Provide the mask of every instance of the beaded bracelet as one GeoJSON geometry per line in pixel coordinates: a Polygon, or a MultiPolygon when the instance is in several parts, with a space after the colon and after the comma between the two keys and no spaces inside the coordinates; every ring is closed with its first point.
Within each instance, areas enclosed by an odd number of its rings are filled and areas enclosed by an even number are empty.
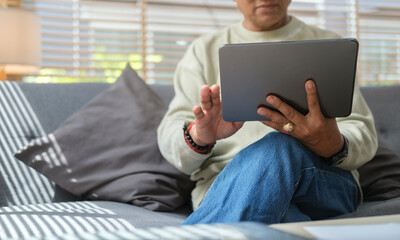
{"type": "Polygon", "coordinates": [[[189,133],[190,130],[195,123],[187,122],[185,122],[183,128],[185,140],[189,147],[193,150],[198,153],[205,154],[210,153],[212,149],[216,143],[216,142],[209,144],[205,146],[201,146],[196,144],[191,137],[189,133]]]}

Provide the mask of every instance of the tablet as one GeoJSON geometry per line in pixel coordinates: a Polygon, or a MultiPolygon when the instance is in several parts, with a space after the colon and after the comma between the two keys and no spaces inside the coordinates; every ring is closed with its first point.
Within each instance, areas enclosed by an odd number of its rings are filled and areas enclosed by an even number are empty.
{"type": "Polygon", "coordinates": [[[313,79],[316,85],[322,112],[327,117],[344,117],[350,115],[352,108],[352,102],[356,71],[358,50],[358,41],[354,39],[337,39],[275,42],[261,43],[227,44],[221,46],[219,51],[220,78],[223,119],[230,122],[243,121],[259,121],[268,119],[257,114],[258,107],[264,106],[276,111],[266,100],[267,95],[274,94],[303,114],[308,114],[308,109],[305,88],[305,82],[309,79],[313,79]]]}

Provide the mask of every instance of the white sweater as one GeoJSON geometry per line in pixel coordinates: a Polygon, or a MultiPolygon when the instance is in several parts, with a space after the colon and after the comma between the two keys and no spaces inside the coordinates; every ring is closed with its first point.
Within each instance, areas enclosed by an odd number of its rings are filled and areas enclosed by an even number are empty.
{"type": "MultiPolygon", "coordinates": [[[[220,45],[230,43],[263,42],[301,40],[341,38],[340,36],[332,32],[307,25],[293,16],[291,21],[283,27],[276,30],[263,32],[253,32],[244,28],[242,22],[219,31],[200,37],[191,44],[183,58],[178,65],[175,73],[174,82],[175,97],[170,104],[167,112],[158,129],[158,143],[162,154],[168,161],[181,171],[190,175],[192,180],[197,182],[192,194],[193,209],[197,209],[215,178],[220,172],[239,151],[274,130],[258,122],[246,122],[242,128],[233,136],[218,141],[211,153],[207,154],[199,154],[192,150],[185,142],[182,128],[185,121],[194,121],[192,110],[193,105],[200,105],[200,89],[202,85],[220,84],[219,74],[218,51],[220,45]]],[[[351,115],[345,118],[337,118],[338,125],[341,133],[349,139],[349,155],[338,167],[347,170],[352,170],[353,175],[358,183],[358,173],[356,169],[372,159],[377,149],[377,139],[372,115],[357,87],[356,86],[353,99],[353,107],[351,115]]]]}

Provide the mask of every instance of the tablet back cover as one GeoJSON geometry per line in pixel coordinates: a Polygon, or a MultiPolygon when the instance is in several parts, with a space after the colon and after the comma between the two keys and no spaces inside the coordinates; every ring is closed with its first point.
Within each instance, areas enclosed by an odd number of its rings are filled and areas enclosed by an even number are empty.
{"type": "Polygon", "coordinates": [[[219,52],[221,87],[223,117],[225,121],[235,122],[240,121],[258,121],[267,119],[257,114],[257,108],[262,105],[274,109],[266,101],[266,96],[270,94],[276,95],[303,114],[308,114],[305,86],[306,79],[312,79],[316,82],[322,113],[328,117],[345,117],[351,113],[357,61],[358,43],[356,39],[330,39],[326,40],[316,40],[284,42],[237,44],[221,45],[219,52]]]}

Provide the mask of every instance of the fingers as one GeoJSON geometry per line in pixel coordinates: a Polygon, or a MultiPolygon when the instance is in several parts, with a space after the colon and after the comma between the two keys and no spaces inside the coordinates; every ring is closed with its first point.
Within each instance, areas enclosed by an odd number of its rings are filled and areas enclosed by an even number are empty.
{"type": "MultiPolygon", "coordinates": [[[[282,126],[286,124],[289,120],[281,114],[277,112],[264,107],[260,107],[259,109],[258,107],[257,113],[260,115],[270,119],[270,121],[265,121],[268,122],[273,122],[280,126],[282,126]]],[[[269,124],[268,126],[270,126],[269,124]]]]}
{"type": "Polygon", "coordinates": [[[200,97],[201,107],[199,106],[194,106],[192,110],[192,111],[195,116],[196,120],[200,121],[200,120],[204,119],[207,114],[207,112],[211,112],[212,109],[214,113],[215,112],[213,109],[219,110],[221,106],[220,93],[220,86],[215,84],[210,87],[206,85],[202,86],[200,90],[200,97]]]}
{"type": "Polygon", "coordinates": [[[215,84],[210,87],[206,85],[202,86],[201,90],[200,91],[200,99],[203,110],[208,111],[210,111],[214,106],[218,106],[221,104],[220,95],[220,88],[219,86],[215,84]]]}
{"type": "Polygon", "coordinates": [[[279,123],[278,123],[271,121],[260,121],[267,126],[272,128],[280,132],[288,134],[287,133],[287,131],[286,133],[283,129],[283,125],[282,125],[279,123]]]}
{"type": "Polygon", "coordinates": [[[212,85],[211,89],[211,93],[212,105],[215,106],[219,106],[221,104],[220,93],[220,89],[219,85],[213,84],[215,85],[212,85]]]}
{"type": "Polygon", "coordinates": [[[211,90],[209,86],[205,85],[201,87],[200,94],[200,98],[201,104],[203,108],[205,111],[209,111],[211,109],[212,105],[211,94],[211,90]]]}
{"type": "Polygon", "coordinates": [[[314,81],[310,80],[308,80],[305,85],[305,88],[307,96],[307,101],[309,112],[312,115],[317,117],[321,117],[323,116],[321,112],[318,95],[316,87],[314,81]]]}
{"type": "MultiPolygon", "coordinates": [[[[304,116],[297,111],[293,108],[284,102],[279,99],[278,97],[270,95],[270,96],[267,97],[267,102],[277,109],[278,110],[285,116],[283,117],[296,124],[297,124],[301,123],[304,119],[304,116]]],[[[282,123],[282,120],[280,118],[280,122],[282,123]]],[[[272,119],[271,117],[271,119],[275,121],[275,119],[272,119]]],[[[283,123],[284,124],[288,123],[286,122],[287,123],[283,123]]]]}
{"type": "MultiPolygon", "coordinates": [[[[277,109],[282,114],[276,113],[273,111],[266,111],[262,113],[258,113],[270,119],[274,122],[281,126],[285,125],[289,121],[297,125],[303,124],[305,120],[305,116],[300,113],[277,97],[272,95],[267,97],[267,102],[277,109]]],[[[315,84],[312,80],[308,80],[305,85],[307,96],[307,100],[309,111],[311,116],[318,118],[323,117],[320,108],[319,100],[315,84]]]]}
{"type": "Polygon", "coordinates": [[[264,124],[280,132],[288,134],[290,132],[284,131],[284,126],[289,123],[292,122],[286,118],[286,117],[279,113],[263,107],[261,107],[257,110],[258,114],[259,114],[272,120],[267,121],[260,121],[264,124]]]}
{"type": "Polygon", "coordinates": [[[288,130],[288,129],[285,130],[284,126],[289,123],[292,124],[291,126],[299,124],[301,126],[305,121],[305,117],[293,108],[289,106],[289,105],[282,101],[276,96],[271,95],[265,100],[280,112],[273,111],[262,107],[258,109],[258,114],[259,114],[268,118],[272,120],[268,121],[261,121],[266,125],[286,134],[293,134],[292,131],[293,129],[288,130]]]}
{"type": "Polygon", "coordinates": [[[193,115],[194,113],[195,118],[197,121],[201,121],[205,116],[205,115],[201,107],[196,105],[196,107],[195,105],[192,109],[193,115]]]}

